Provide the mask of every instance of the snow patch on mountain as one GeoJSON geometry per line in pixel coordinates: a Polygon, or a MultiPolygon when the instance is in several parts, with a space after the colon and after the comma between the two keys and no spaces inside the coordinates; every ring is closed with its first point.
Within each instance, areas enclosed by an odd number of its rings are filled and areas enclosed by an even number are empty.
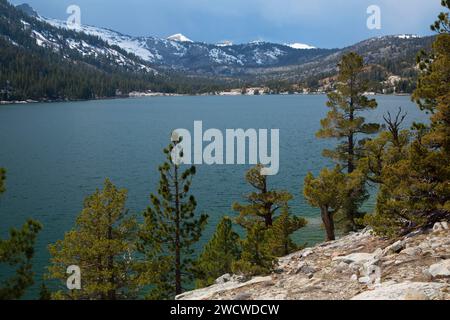
{"type": "Polygon", "coordinates": [[[403,34],[395,36],[400,39],[415,39],[420,38],[420,36],[412,34],[403,34]]]}
{"type": "Polygon", "coordinates": [[[285,45],[294,49],[304,50],[308,49],[316,49],[316,47],[301,43],[288,43],[290,44],[285,44],[285,45]]]}
{"type": "Polygon", "coordinates": [[[167,36],[167,40],[173,41],[184,42],[188,42],[192,43],[193,41],[182,34],[180,33],[172,35],[168,37],[167,36]]]}
{"type": "Polygon", "coordinates": [[[210,50],[209,55],[212,60],[216,63],[221,64],[231,64],[236,63],[240,65],[244,65],[244,63],[238,58],[232,55],[230,55],[223,51],[217,48],[213,48],[215,49],[210,50]]]}
{"type": "MultiPolygon", "coordinates": [[[[96,36],[100,38],[106,42],[110,45],[115,45],[121,48],[127,52],[131,53],[144,60],[150,62],[154,62],[162,59],[161,55],[157,52],[153,52],[149,50],[145,47],[145,41],[141,39],[121,34],[117,32],[106,29],[85,25],[83,25],[78,27],[76,31],[83,32],[89,35],[96,36]]],[[[70,29],[66,22],[54,19],[45,18],[41,17],[41,19],[55,27],[66,29],[70,29]]]]}
{"type": "Polygon", "coordinates": [[[221,47],[228,47],[233,45],[233,42],[226,40],[221,42],[220,42],[216,44],[216,46],[221,47]]]}
{"type": "Polygon", "coordinates": [[[279,57],[285,55],[286,53],[287,52],[283,51],[276,47],[267,50],[263,50],[259,48],[253,50],[253,58],[255,62],[259,65],[262,65],[271,62],[277,61],[279,57]]]}

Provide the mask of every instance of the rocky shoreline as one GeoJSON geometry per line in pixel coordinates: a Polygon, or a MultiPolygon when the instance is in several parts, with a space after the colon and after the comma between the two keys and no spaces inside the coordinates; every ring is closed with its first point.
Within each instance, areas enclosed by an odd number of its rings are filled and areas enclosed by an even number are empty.
{"type": "Polygon", "coordinates": [[[450,300],[450,231],[448,222],[436,223],[433,229],[414,232],[396,241],[386,239],[375,236],[370,229],[348,235],[338,240],[321,244],[295,253],[280,259],[276,270],[269,276],[247,279],[241,276],[227,274],[219,278],[213,286],[185,293],[176,297],[180,300],[384,300],[450,300]]]}

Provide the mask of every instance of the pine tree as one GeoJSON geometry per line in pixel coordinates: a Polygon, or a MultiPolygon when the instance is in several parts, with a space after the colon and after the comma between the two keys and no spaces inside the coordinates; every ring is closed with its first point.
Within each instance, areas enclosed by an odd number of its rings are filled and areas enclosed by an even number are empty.
{"type": "Polygon", "coordinates": [[[125,206],[128,191],[117,189],[109,180],[105,180],[103,190],[97,190],[85,199],[83,209],[77,219],[75,228],[65,234],[65,238],[48,247],[52,257],[47,278],[60,280],[64,288],[68,277],[66,273],[68,266],[77,265],[81,271],[81,290],[73,290],[69,291],[65,288],[53,294],[53,298],[60,299],[116,300],[121,299],[130,299],[136,297],[138,289],[137,282],[135,254],[135,245],[137,233],[137,225],[135,217],[129,216],[125,206]]]}
{"type": "MultiPolygon", "coordinates": [[[[365,69],[363,58],[355,53],[351,52],[343,56],[339,66],[338,82],[336,86],[336,92],[332,92],[328,94],[328,99],[327,106],[331,109],[328,113],[326,118],[320,121],[322,127],[317,133],[317,137],[322,138],[333,138],[344,141],[339,143],[335,150],[324,150],[324,156],[331,158],[346,168],[348,173],[352,173],[356,168],[358,160],[361,156],[364,140],[357,140],[359,135],[364,135],[373,134],[379,131],[380,125],[373,123],[366,123],[365,118],[358,114],[363,111],[376,109],[377,105],[376,100],[367,98],[364,94],[368,89],[368,80],[364,77],[365,69]]],[[[356,205],[356,199],[351,199],[350,193],[348,196],[348,206],[345,211],[351,229],[356,229],[356,224],[355,219],[358,215],[358,208],[356,205]]]]}
{"type": "Polygon", "coordinates": [[[237,261],[233,263],[232,268],[233,273],[246,275],[247,276],[252,276],[269,274],[273,269],[276,262],[276,258],[273,254],[271,248],[267,245],[268,237],[267,228],[262,221],[253,223],[246,228],[247,231],[246,238],[241,241],[241,247],[242,249],[241,258],[237,261]]]}
{"type": "MultiPolygon", "coordinates": [[[[450,33],[450,23],[449,12],[441,12],[438,17],[438,18],[432,26],[431,24],[431,30],[440,33],[450,33]]],[[[441,0],[441,5],[448,10],[450,10],[450,0],[441,0]]]]}
{"type": "Polygon", "coordinates": [[[167,149],[163,149],[168,161],[159,167],[160,177],[158,195],[151,194],[152,205],[144,214],[144,225],[141,231],[141,250],[146,256],[149,263],[161,267],[159,274],[150,275],[148,281],[153,284],[153,288],[147,298],[172,299],[183,292],[188,284],[193,281],[193,251],[192,247],[200,238],[207,221],[208,215],[202,214],[197,218],[195,212],[197,204],[194,196],[190,194],[192,179],[196,172],[194,165],[182,172],[179,160],[183,155],[180,146],[181,138],[173,140],[167,149]]]}
{"type": "MultiPolygon", "coordinates": [[[[367,223],[372,226],[377,233],[393,237],[405,234],[414,229],[432,226],[435,222],[443,220],[450,220],[450,151],[450,90],[447,82],[450,77],[450,41],[448,12],[440,14],[432,29],[440,33],[434,42],[432,52],[428,54],[422,52],[419,56],[419,65],[421,72],[413,98],[421,109],[432,113],[430,125],[415,124],[415,139],[404,148],[403,155],[399,160],[384,165],[382,172],[382,184],[378,195],[376,213],[372,216],[367,218],[367,223]]],[[[442,5],[448,10],[450,1],[442,1],[442,5]]]]}
{"type": "Polygon", "coordinates": [[[272,227],[266,231],[268,232],[267,239],[267,245],[270,249],[273,255],[277,257],[282,257],[299,250],[300,248],[291,238],[292,234],[296,232],[307,225],[307,220],[300,217],[292,216],[288,205],[284,205],[282,209],[280,214],[275,220],[272,227]]]}
{"type": "Polygon", "coordinates": [[[34,247],[37,235],[42,227],[40,223],[29,219],[20,230],[15,229],[11,229],[9,239],[0,239],[0,266],[3,264],[9,268],[14,268],[14,274],[8,278],[4,279],[0,282],[0,300],[9,300],[18,299],[22,297],[28,287],[34,284],[33,278],[34,274],[32,270],[32,259],[34,255],[34,247]]]}
{"type": "Polygon", "coordinates": [[[293,197],[289,192],[280,190],[270,190],[268,185],[267,176],[261,174],[262,165],[258,165],[246,172],[246,180],[256,191],[249,194],[245,197],[248,203],[244,205],[237,203],[233,204],[233,209],[239,213],[239,216],[236,221],[245,228],[257,221],[263,221],[266,228],[272,226],[274,217],[278,210],[287,204],[293,197]]]}
{"type": "Polygon", "coordinates": [[[232,220],[225,216],[218,225],[214,234],[210,241],[205,246],[201,254],[195,264],[196,278],[196,284],[197,288],[205,287],[213,284],[216,279],[222,275],[232,272],[232,264],[240,258],[239,235],[233,231],[232,224],[232,220]]]}
{"type": "MultiPolygon", "coordinates": [[[[30,219],[24,225],[21,230],[11,229],[9,239],[0,239],[0,267],[3,264],[9,268],[14,268],[14,274],[8,278],[3,278],[0,282],[0,300],[7,300],[18,299],[22,297],[28,287],[34,284],[33,278],[34,274],[32,270],[32,259],[34,255],[34,247],[37,235],[43,226],[38,222],[30,219]]],[[[4,184],[6,177],[6,171],[0,167],[0,195],[5,191],[4,184]]]]}
{"type": "MultiPolygon", "coordinates": [[[[241,259],[234,264],[233,271],[249,275],[264,274],[268,273],[273,268],[275,260],[275,254],[280,250],[276,248],[278,244],[274,241],[272,235],[279,230],[279,224],[276,231],[270,231],[274,226],[274,222],[278,219],[276,215],[280,209],[287,207],[288,203],[293,197],[289,192],[280,190],[270,190],[268,185],[267,176],[261,174],[262,165],[257,165],[249,170],[246,175],[246,181],[257,190],[245,196],[248,204],[243,204],[235,203],[232,208],[240,214],[235,221],[246,230],[246,238],[241,242],[242,250],[241,259]]],[[[290,228],[294,227],[295,222],[292,219],[290,228]]],[[[285,242],[290,239],[284,238],[285,242]]]]}
{"type": "Polygon", "coordinates": [[[389,111],[384,117],[386,124],[387,130],[383,130],[378,137],[369,140],[365,143],[364,148],[363,155],[357,167],[365,173],[369,181],[376,184],[384,184],[383,172],[383,168],[387,165],[393,164],[405,158],[406,154],[411,138],[411,132],[408,130],[402,130],[401,126],[407,115],[406,113],[403,114],[400,107],[399,110],[394,118],[389,111]]]}
{"type": "Polygon", "coordinates": [[[50,291],[46,285],[45,283],[42,283],[40,287],[39,296],[39,300],[46,301],[51,300],[52,297],[50,296],[52,295],[50,291]]]}
{"type": "Polygon", "coordinates": [[[340,167],[336,166],[334,170],[324,169],[316,179],[310,172],[305,179],[303,193],[308,202],[313,206],[319,208],[321,212],[321,216],[326,232],[326,240],[329,241],[335,240],[335,219],[337,214],[348,207],[349,194],[352,200],[359,206],[367,199],[368,195],[365,188],[365,176],[360,170],[356,170],[349,174],[342,173],[340,167]]]}

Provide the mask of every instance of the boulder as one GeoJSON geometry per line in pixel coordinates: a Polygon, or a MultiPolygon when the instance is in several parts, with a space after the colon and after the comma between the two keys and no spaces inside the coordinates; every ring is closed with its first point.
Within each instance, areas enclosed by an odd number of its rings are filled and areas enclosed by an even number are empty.
{"type": "Polygon", "coordinates": [[[307,257],[313,253],[313,250],[305,250],[302,254],[302,258],[306,258],[307,257]]]}
{"type": "Polygon", "coordinates": [[[418,256],[423,251],[418,247],[410,247],[401,251],[402,254],[405,254],[411,256],[418,256]]]}
{"type": "Polygon", "coordinates": [[[449,277],[450,275],[450,259],[447,259],[435,264],[431,265],[428,270],[428,273],[433,277],[449,277]]]}
{"type": "Polygon", "coordinates": [[[348,264],[352,264],[353,263],[358,264],[362,264],[369,261],[374,260],[375,255],[370,253],[354,253],[344,256],[340,256],[333,258],[333,261],[342,261],[348,264]]]}
{"type": "Polygon", "coordinates": [[[444,230],[448,230],[449,229],[448,222],[444,221],[442,222],[438,222],[434,224],[433,228],[433,232],[439,232],[444,230]]]}
{"type": "Polygon", "coordinates": [[[429,300],[429,297],[423,292],[414,290],[410,290],[406,292],[404,299],[405,300],[422,301],[429,300]]]}
{"type": "Polygon", "coordinates": [[[225,274],[215,280],[215,284],[223,284],[227,282],[231,281],[232,277],[228,272],[227,274],[225,274]]]}
{"type": "Polygon", "coordinates": [[[383,255],[391,254],[394,253],[398,253],[403,249],[405,248],[405,241],[400,240],[387,247],[383,250],[383,255]]]}
{"type": "Polygon", "coordinates": [[[305,265],[301,267],[301,268],[297,271],[305,274],[312,274],[316,272],[316,269],[313,267],[309,265],[305,265]]]}
{"type": "Polygon", "coordinates": [[[444,284],[432,282],[410,282],[396,283],[386,282],[376,287],[374,290],[366,291],[355,296],[350,300],[402,300],[416,298],[422,300],[426,297],[426,299],[433,299],[441,296],[441,291],[444,287],[444,284]],[[411,293],[414,292],[414,295],[411,293]]]}

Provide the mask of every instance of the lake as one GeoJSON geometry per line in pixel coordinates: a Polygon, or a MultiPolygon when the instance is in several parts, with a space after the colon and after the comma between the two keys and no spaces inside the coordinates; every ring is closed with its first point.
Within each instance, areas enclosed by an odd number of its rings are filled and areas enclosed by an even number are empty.
{"type": "MultiPolygon", "coordinates": [[[[280,129],[280,169],[278,175],[269,178],[270,187],[289,190],[295,197],[291,204],[295,214],[303,216],[309,220],[309,225],[294,236],[297,241],[311,245],[323,240],[324,236],[318,211],[307,204],[302,195],[303,180],[309,170],[316,174],[325,166],[332,164],[321,156],[322,149],[333,146],[336,141],[315,139],[315,132],[320,128],[320,119],[327,115],[326,96],[322,95],[300,96],[286,95],[282,96],[245,96],[159,97],[60,103],[17,105],[0,106],[0,166],[7,169],[6,193],[0,197],[0,236],[6,237],[9,228],[22,226],[26,219],[31,217],[40,221],[45,226],[38,238],[34,265],[36,284],[27,297],[35,297],[49,258],[47,245],[63,237],[65,232],[72,228],[76,217],[82,208],[83,199],[97,188],[101,188],[105,178],[109,177],[117,186],[130,190],[127,205],[131,213],[141,213],[150,202],[149,194],[155,191],[159,180],[158,165],[165,159],[161,149],[168,146],[171,130],[178,128],[193,130],[194,120],[202,120],[204,128],[231,129],[239,128],[280,129]]],[[[197,166],[197,174],[194,179],[192,191],[198,201],[198,211],[210,214],[209,223],[198,249],[209,239],[222,215],[234,215],[231,206],[233,202],[242,200],[242,195],[251,190],[244,180],[244,175],[249,166],[240,165],[197,166]]],[[[409,114],[403,127],[408,128],[414,121],[426,121],[427,117],[407,96],[375,96],[379,103],[378,109],[367,115],[369,121],[382,122],[382,115],[388,111],[395,113],[400,106],[409,114]]],[[[365,208],[370,212],[374,202],[373,198],[366,203],[365,208]]]]}

